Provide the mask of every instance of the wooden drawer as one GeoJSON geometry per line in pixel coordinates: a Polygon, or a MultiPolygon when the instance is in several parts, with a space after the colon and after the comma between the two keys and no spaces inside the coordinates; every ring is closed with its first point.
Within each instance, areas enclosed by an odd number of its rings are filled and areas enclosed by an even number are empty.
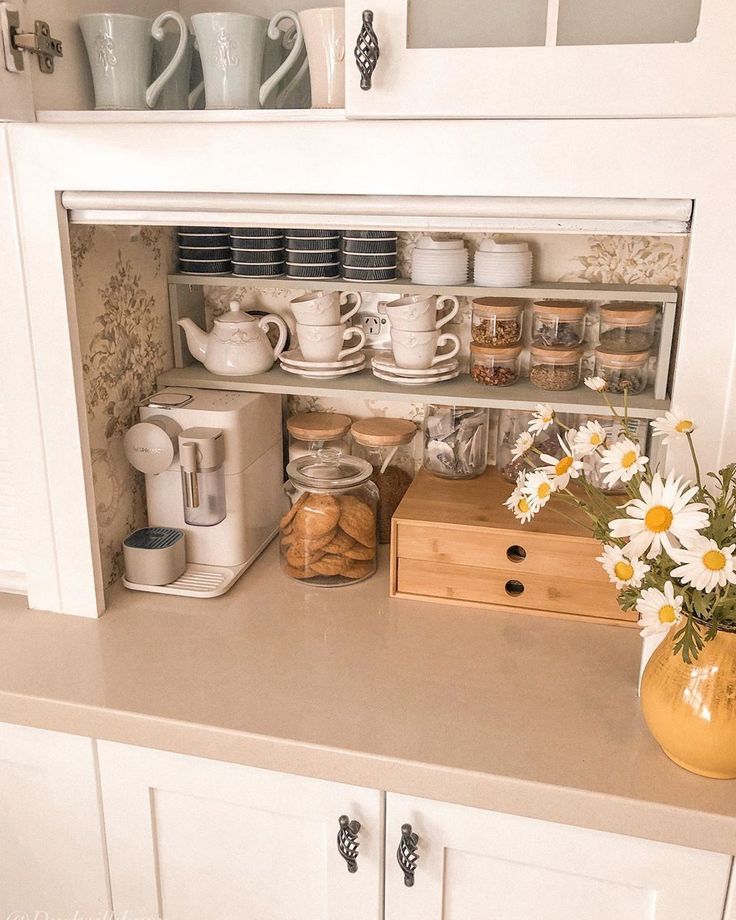
{"type": "Polygon", "coordinates": [[[521,573],[517,566],[500,569],[470,565],[462,565],[399,557],[396,561],[394,597],[420,597],[430,600],[496,607],[509,607],[531,613],[547,613],[599,622],[636,623],[636,614],[622,612],[617,604],[615,592],[609,584],[606,589],[580,578],[521,573]]]}

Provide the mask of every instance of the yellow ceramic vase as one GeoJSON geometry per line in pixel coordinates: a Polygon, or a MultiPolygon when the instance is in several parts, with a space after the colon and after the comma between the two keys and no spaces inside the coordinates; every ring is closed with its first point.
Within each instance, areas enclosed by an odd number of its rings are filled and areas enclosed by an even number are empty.
{"type": "Polygon", "coordinates": [[[736,778],[736,633],[719,631],[715,639],[705,644],[696,662],[687,665],[680,654],[673,655],[674,636],[680,627],[674,626],[653,654],[644,671],[641,690],[641,701],[643,714],[649,729],[667,756],[680,766],[699,775],[723,779],[736,778]]]}

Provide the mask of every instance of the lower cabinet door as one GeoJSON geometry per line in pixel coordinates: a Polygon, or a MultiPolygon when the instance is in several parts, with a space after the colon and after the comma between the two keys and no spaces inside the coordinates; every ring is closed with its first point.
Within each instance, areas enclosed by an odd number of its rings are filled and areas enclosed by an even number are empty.
{"type": "Polygon", "coordinates": [[[729,856],[410,797],[388,794],[386,805],[386,920],[579,920],[722,920],[731,861],[729,856]],[[403,858],[410,868],[414,846],[416,859],[411,888],[396,858],[405,824],[417,838],[405,837],[403,858]]]}
{"type": "Polygon", "coordinates": [[[377,791],[188,756],[99,741],[99,758],[113,903],[117,917],[160,917],[169,920],[347,920],[380,920],[383,858],[382,794],[377,791]],[[357,871],[352,872],[338,850],[339,818],[344,815],[359,823],[357,871]]]}
{"type": "Polygon", "coordinates": [[[0,722],[0,918],[25,918],[104,917],[110,909],[104,848],[104,839],[97,781],[94,742],[87,738],[0,722]]]}

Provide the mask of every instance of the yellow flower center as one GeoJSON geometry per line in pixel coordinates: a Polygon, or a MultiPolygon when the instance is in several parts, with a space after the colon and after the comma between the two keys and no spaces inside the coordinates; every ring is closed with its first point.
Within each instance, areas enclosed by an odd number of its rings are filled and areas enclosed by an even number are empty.
{"type": "Polygon", "coordinates": [[[635,451],[631,450],[624,454],[621,461],[623,467],[627,469],[635,463],[637,459],[637,455],[635,451]]]}
{"type": "Polygon", "coordinates": [[[726,559],[724,554],[717,550],[710,550],[704,554],[702,561],[706,568],[712,571],[719,571],[723,569],[726,563],[726,559]]]}
{"type": "Polygon", "coordinates": [[[530,509],[528,502],[525,498],[521,498],[518,503],[517,507],[520,512],[524,514],[529,513],[530,509]]]}
{"type": "Polygon", "coordinates": [[[673,521],[673,515],[671,510],[665,506],[661,505],[656,505],[649,509],[646,514],[644,520],[645,525],[648,530],[655,533],[661,533],[667,531],[670,527],[673,521]]]}
{"type": "Polygon", "coordinates": [[[671,623],[675,621],[676,617],[674,606],[667,604],[658,609],[658,618],[661,623],[671,623]]]}
{"type": "Polygon", "coordinates": [[[688,419],[683,419],[675,425],[675,430],[680,433],[688,433],[692,431],[694,427],[694,423],[688,419]]]}
{"type": "Polygon", "coordinates": [[[547,498],[551,491],[550,485],[547,483],[541,483],[537,489],[537,494],[538,498],[543,499],[547,498]]]}
{"type": "Polygon", "coordinates": [[[634,576],[634,569],[630,562],[624,561],[620,561],[615,564],[614,569],[615,576],[621,581],[628,581],[634,576]]]}
{"type": "Polygon", "coordinates": [[[595,432],[590,435],[590,444],[595,447],[599,446],[603,442],[604,438],[599,433],[595,432]]]}
{"type": "Polygon", "coordinates": [[[559,460],[555,467],[556,475],[560,476],[565,474],[570,468],[573,462],[573,457],[568,455],[559,460]]]}

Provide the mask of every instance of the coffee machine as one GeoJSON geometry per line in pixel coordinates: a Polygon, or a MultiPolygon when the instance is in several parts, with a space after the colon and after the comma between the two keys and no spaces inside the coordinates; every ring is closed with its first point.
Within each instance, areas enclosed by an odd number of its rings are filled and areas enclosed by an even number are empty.
{"type": "Polygon", "coordinates": [[[149,527],[177,528],[185,533],[186,571],[168,585],[142,585],[123,579],[127,588],[187,596],[214,597],[225,593],[276,534],[283,501],[282,407],[280,395],[168,387],[147,399],[139,408],[140,421],[126,433],[124,445],[127,458],[134,467],[144,473],[149,527]]]}

